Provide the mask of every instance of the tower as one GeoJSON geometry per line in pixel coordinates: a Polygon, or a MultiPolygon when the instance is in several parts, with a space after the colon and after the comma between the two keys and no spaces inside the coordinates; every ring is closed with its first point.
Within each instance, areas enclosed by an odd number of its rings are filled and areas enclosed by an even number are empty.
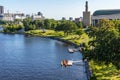
{"type": "Polygon", "coordinates": [[[86,1],[85,7],[85,11],[83,13],[83,26],[90,26],[91,24],[91,14],[89,10],[88,12],[88,1],[86,1]]]}
{"type": "Polygon", "coordinates": [[[0,6],[0,14],[4,14],[4,7],[2,6],[0,6]]]}
{"type": "Polygon", "coordinates": [[[88,12],[88,1],[86,1],[86,3],[85,7],[86,7],[85,11],[88,12]]]}

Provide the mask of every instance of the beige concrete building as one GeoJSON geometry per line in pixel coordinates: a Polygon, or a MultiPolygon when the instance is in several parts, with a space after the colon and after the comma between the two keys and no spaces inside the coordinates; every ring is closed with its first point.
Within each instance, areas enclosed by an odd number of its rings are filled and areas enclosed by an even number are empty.
{"type": "Polygon", "coordinates": [[[85,10],[83,13],[83,26],[90,26],[91,24],[91,14],[89,10],[88,12],[88,1],[86,1],[85,10]]]}

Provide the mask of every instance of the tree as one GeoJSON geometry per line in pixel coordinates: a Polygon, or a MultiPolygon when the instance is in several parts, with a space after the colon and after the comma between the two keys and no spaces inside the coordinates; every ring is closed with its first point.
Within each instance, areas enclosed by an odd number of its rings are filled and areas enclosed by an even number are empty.
{"type": "Polygon", "coordinates": [[[116,29],[117,27],[120,33],[120,20],[113,20],[113,24],[114,22],[116,29]]]}
{"type": "Polygon", "coordinates": [[[76,24],[78,28],[82,28],[83,27],[82,22],[76,22],[76,24]]]}
{"type": "Polygon", "coordinates": [[[84,34],[84,31],[82,29],[78,29],[76,32],[76,34],[82,36],[80,35],[84,34]]]}
{"type": "Polygon", "coordinates": [[[27,18],[23,20],[23,23],[25,31],[26,31],[30,30],[29,26],[31,21],[32,21],[31,18],[27,18]]]}
{"type": "Polygon", "coordinates": [[[99,21],[97,25],[97,27],[112,27],[110,26],[114,27],[113,26],[115,27],[115,23],[114,25],[113,21],[106,19],[103,19],[99,20],[99,21]]]}
{"type": "Polygon", "coordinates": [[[56,20],[52,19],[45,19],[44,22],[45,29],[55,29],[58,23],[56,20]]]}
{"type": "Polygon", "coordinates": [[[23,23],[25,31],[32,30],[38,29],[37,28],[37,27],[35,23],[34,24],[34,20],[33,22],[31,18],[27,18],[23,20],[23,23]]]}
{"type": "Polygon", "coordinates": [[[4,29],[2,30],[6,33],[7,32],[16,32],[24,28],[23,27],[23,26],[18,24],[10,23],[12,24],[8,24],[4,25],[4,29]]]}
{"type": "Polygon", "coordinates": [[[55,30],[60,31],[64,31],[65,34],[67,34],[75,32],[77,29],[77,27],[75,23],[71,21],[65,21],[63,22],[55,28],[57,29],[55,30]]]}
{"type": "Polygon", "coordinates": [[[90,56],[94,59],[98,61],[103,61],[107,64],[112,62],[114,64],[118,67],[120,67],[120,64],[117,64],[120,60],[119,56],[120,58],[120,41],[119,41],[120,39],[119,32],[118,28],[117,28],[111,25],[115,25],[116,24],[112,23],[112,21],[104,20],[105,21],[101,21],[101,25],[99,22],[100,28],[99,26],[96,30],[96,28],[92,28],[90,32],[90,34],[93,38],[91,39],[94,39],[90,42],[90,46],[94,46],[95,47],[92,51],[91,49],[89,53],[92,53],[88,56],[90,56]]]}
{"type": "Polygon", "coordinates": [[[50,29],[51,27],[51,23],[49,19],[45,19],[44,22],[45,29],[50,29]]]}
{"type": "Polygon", "coordinates": [[[44,28],[44,21],[42,20],[34,20],[33,23],[33,25],[35,25],[37,29],[44,28]]]}

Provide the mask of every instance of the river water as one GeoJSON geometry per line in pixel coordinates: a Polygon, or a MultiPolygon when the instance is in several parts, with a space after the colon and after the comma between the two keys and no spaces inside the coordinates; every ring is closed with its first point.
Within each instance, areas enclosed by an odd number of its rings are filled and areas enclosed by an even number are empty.
{"type": "Polygon", "coordinates": [[[85,70],[85,66],[84,68],[83,62],[79,63],[76,63],[72,66],[66,67],[68,68],[62,67],[61,67],[60,63],[62,59],[75,60],[80,60],[82,59],[82,55],[80,52],[76,52],[72,54],[69,53],[67,49],[72,46],[69,46],[64,43],[46,38],[34,37],[27,37],[23,35],[15,34],[0,34],[0,80],[87,80],[85,70]]]}

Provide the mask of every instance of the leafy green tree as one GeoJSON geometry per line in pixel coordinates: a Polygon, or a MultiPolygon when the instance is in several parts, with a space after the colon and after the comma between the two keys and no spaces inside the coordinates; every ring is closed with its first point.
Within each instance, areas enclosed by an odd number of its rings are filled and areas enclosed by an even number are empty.
{"type": "Polygon", "coordinates": [[[23,23],[25,31],[26,31],[30,30],[29,26],[31,21],[32,21],[31,18],[27,18],[23,20],[23,23]]]}
{"type": "Polygon", "coordinates": [[[120,61],[120,41],[119,41],[120,39],[119,32],[118,28],[117,28],[111,25],[116,25],[114,24],[110,21],[106,20],[108,21],[105,20],[100,22],[102,23],[100,24],[99,22],[100,27],[96,28],[91,28],[91,29],[90,33],[89,33],[93,40],[90,42],[90,46],[94,46],[94,50],[93,48],[89,53],[90,53],[89,56],[98,61],[103,61],[107,64],[112,62],[114,64],[118,67],[120,67],[120,64],[117,64],[118,61],[120,61]]]}
{"type": "Polygon", "coordinates": [[[9,32],[16,32],[24,28],[22,27],[24,26],[17,24],[12,23],[10,24],[6,24],[4,27],[3,32],[6,32],[4,33],[9,32]]]}
{"type": "Polygon", "coordinates": [[[57,31],[64,31],[64,23],[59,23],[55,29],[57,31]]]}
{"type": "Polygon", "coordinates": [[[32,24],[36,26],[37,30],[38,29],[44,28],[44,20],[34,20],[32,24]]]}
{"type": "Polygon", "coordinates": [[[76,24],[78,28],[82,28],[83,27],[82,22],[76,22],[76,24]]]}
{"type": "Polygon", "coordinates": [[[45,29],[51,29],[51,23],[49,19],[45,19],[44,22],[45,29]]]}
{"type": "Polygon", "coordinates": [[[51,29],[55,30],[56,26],[57,28],[58,23],[59,22],[53,19],[51,19],[51,29]]]}
{"type": "Polygon", "coordinates": [[[23,23],[25,31],[32,30],[38,29],[37,28],[36,24],[38,24],[33,21],[32,20],[31,18],[27,18],[23,20],[23,23]]]}
{"type": "Polygon", "coordinates": [[[80,35],[84,34],[84,31],[82,29],[78,29],[76,32],[76,34],[82,36],[80,35]]]}
{"type": "Polygon", "coordinates": [[[77,29],[77,27],[75,23],[71,21],[64,21],[64,22],[57,26],[56,29],[58,31],[64,31],[65,34],[67,34],[75,32],[77,29]]]}
{"type": "Polygon", "coordinates": [[[115,23],[114,25],[113,21],[106,19],[103,19],[99,20],[99,21],[97,25],[97,27],[112,27],[110,26],[114,27],[113,26],[115,27],[115,23]]]}
{"type": "Polygon", "coordinates": [[[52,19],[45,19],[44,21],[44,25],[45,29],[55,29],[58,23],[56,20],[52,19]]]}
{"type": "Polygon", "coordinates": [[[120,33],[120,20],[113,20],[113,24],[114,22],[116,29],[117,27],[120,33]]]}

